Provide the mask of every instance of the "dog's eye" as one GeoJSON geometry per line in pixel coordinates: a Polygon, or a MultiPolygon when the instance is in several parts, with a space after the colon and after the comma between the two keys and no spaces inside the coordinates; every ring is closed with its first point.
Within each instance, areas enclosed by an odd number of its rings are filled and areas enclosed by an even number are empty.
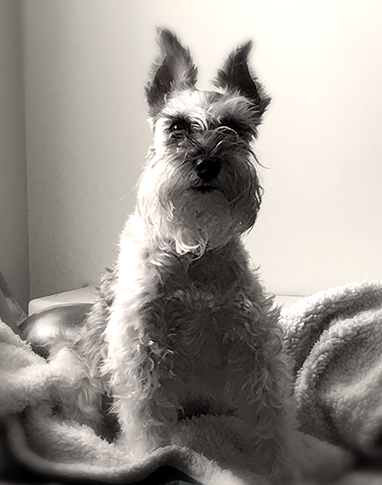
{"type": "Polygon", "coordinates": [[[177,121],[173,123],[172,123],[169,129],[169,134],[172,139],[179,140],[183,139],[186,135],[189,129],[188,124],[184,121],[177,121]]]}
{"type": "Polygon", "coordinates": [[[249,134],[250,130],[248,126],[241,122],[233,119],[231,118],[225,118],[220,121],[220,128],[227,128],[230,130],[234,131],[238,136],[243,137],[244,137],[249,134]]]}

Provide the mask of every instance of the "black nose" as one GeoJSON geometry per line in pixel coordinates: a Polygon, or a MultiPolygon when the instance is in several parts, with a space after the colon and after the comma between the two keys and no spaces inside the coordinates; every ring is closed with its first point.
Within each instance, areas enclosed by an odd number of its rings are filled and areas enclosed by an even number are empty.
{"type": "Polygon", "coordinates": [[[196,162],[195,169],[199,177],[205,182],[209,182],[217,177],[221,169],[221,163],[218,159],[211,157],[200,157],[196,162]]]}

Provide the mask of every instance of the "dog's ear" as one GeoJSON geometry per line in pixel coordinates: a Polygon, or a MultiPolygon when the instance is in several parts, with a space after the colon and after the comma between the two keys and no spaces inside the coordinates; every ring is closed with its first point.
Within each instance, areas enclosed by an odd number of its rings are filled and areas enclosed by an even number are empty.
{"type": "Polygon", "coordinates": [[[231,91],[238,91],[252,101],[261,116],[264,112],[270,102],[270,97],[266,95],[261,85],[254,74],[250,70],[248,64],[248,56],[252,46],[252,40],[239,47],[230,54],[217,74],[217,78],[213,81],[215,86],[231,91]]]}
{"type": "Polygon", "coordinates": [[[158,29],[158,43],[161,49],[161,55],[154,64],[152,70],[152,76],[145,88],[146,97],[151,117],[155,116],[166,102],[166,97],[170,91],[194,87],[197,80],[197,69],[192,60],[189,49],[183,47],[175,35],[167,29],[158,29]]]}

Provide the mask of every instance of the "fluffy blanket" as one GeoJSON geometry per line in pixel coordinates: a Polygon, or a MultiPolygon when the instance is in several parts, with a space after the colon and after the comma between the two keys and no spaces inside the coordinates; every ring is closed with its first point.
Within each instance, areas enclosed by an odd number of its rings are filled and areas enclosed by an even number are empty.
{"type": "MultiPolygon", "coordinates": [[[[246,425],[234,417],[203,416],[178,423],[174,444],[159,450],[139,462],[129,462],[118,443],[110,443],[101,439],[88,427],[72,421],[62,421],[53,415],[51,406],[54,390],[65,379],[59,366],[51,364],[32,352],[29,346],[5,324],[0,321],[0,417],[5,418],[9,434],[9,443],[16,456],[31,468],[59,476],[94,479],[114,483],[132,483],[145,477],[161,465],[173,466],[205,485],[259,485],[269,483],[256,473],[256,464],[246,444],[246,425]]],[[[282,311],[281,322],[285,331],[285,344],[293,364],[298,421],[302,432],[313,437],[312,455],[319,460],[309,464],[325,484],[325,473],[328,469],[343,473],[349,465],[349,453],[341,450],[360,450],[372,456],[382,456],[382,282],[375,281],[351,284],[321,292],[300,300],[291,307],[282,311]]]]}
{"type": "Polygon", "coordinates": [[[304,432],[314,435],[320,439],[382,459],[382,281],[367,281],[333,288],[302,299],[282,313],[282,322],[285,332],[285,343],[294,363],[295,389],[299,423],[304,432]]]}

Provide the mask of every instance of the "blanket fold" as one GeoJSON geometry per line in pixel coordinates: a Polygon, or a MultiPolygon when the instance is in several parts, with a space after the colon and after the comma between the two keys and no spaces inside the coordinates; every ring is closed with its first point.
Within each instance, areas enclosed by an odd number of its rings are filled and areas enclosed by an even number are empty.
{"type": "MultiPolygon", "coordinates": [[[[269,482],[258,473],[257,465],[246,444],[246,425],[233,416],[203,416],[180,422],[176,425],[173,445],[158,450],[139,462],[128,461],[122,447],[101,439],[87,426],[68,420],[61,420],[52,413],[52,398],[55,388],[60,386],[66,378],[59,368],[33,353],[29,346],[4,323],[0,321],[0,416],[6,420],[12,449],[19,459],[32,468],[59,476],[92,478],[111,483],[132,483],[145,477],[161,465],[171,465],[205,485],[265,485],[269,482]]],[[[320,445],[325,444],[325,460],[330,455],[344,473],[350,462],[348,454],[342,450],[361,450],[371,456],[382,456],[382,281],[372,281],[346,285],[324,291],[302,299],[293,306],[282,311],[281,320],[285,336],[285,345],[293,365],[298,422],[302,432],[315,438],[320,445]]],[[[322,463],[315,468],[325,468],[322,463]]]]}
{"type": "Polygon", "coordinates": [[[381,442],[382,438],[382,283],[378,281],[365,281],[360,283],[353,283],[326,290],[300,300],[291,307],[282,312],[282,324],[284,328],[286,348],[294,363],[295,385],[299,424],[305,432],[332,443],[361,451],[371,456],[382,456],[381,442]]]}

